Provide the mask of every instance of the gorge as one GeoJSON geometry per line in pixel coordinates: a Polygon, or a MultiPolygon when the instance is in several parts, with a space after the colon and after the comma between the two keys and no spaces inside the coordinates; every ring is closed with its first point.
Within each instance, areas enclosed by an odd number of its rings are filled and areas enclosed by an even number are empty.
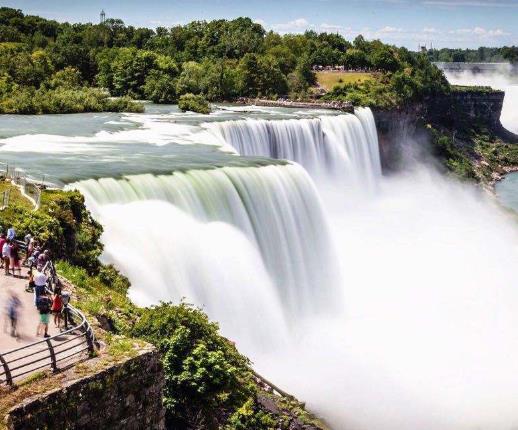
{"type": "Polygon", "coordinates": [[[138,304],[185,300],[203,308],[253,361],[256,369],[307,402],[309,408],[325,418],[332,428],[371,429],[467,429],[477,425],[490,429],[506,428],[514,423],[518,344],[514,331],[517,321],[515,280],[518,237],[514,222],[480,191],[442,176],[433,166],[408,161],[403,171],[382,176],[377,131],[369,109],[357,109],[356,115],[271,108],[227,107],[208,117],[178,113],[174,107],[149,106],[146,114],[81,114],[87,131],[77,136],[73,115],[57,122],[54,117],[39,117],[30,134],[19,135],[17,124],[24,118],[3,116],[3,130],[13,130],[1,140],[1,157],[32,172],[37,165],[53,184],[81,189],[93,214],[104,226],[105,261],[113,263],[131,279],[130,297],[138,304]],[[59,135],[46,134],[49,129],[58,130],[59,135]],[[293,160],[296,164],[264,157],[293,160]]]}

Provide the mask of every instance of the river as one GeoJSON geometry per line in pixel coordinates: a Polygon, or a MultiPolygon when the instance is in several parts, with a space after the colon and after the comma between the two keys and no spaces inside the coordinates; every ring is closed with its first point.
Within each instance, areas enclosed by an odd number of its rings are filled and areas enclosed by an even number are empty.
{"type": "Polygon", "coordinates": [[[183,297],[204,309],[253,361],[257,370],[300,398],[335,429],[388,430],[508,429],[518,423],[518,335],[518,289],[514,286],[518,275],[518,229],[510,217],[478,190],[439,175],[432,166],[411,165],[398,176],[382,176],[376,128],[369,109],[358,109],[354,116],[323,111],[222,106],[209,116],[179,113],[175,106],[148,106],[145,114],[87,114],[64,116],[0,116],[0,161],[19,167],[35,178],[56,186],[81,189],[89,208],[104,227],[105,261],[116,264],[131,280],[130,298],[145,306],[163,300],[179,301],[183,297]]]}

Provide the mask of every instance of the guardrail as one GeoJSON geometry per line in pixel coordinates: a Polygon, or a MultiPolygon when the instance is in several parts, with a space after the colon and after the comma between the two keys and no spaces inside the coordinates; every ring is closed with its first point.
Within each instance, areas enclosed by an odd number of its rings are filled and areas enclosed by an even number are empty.
{"type": "Polygon", "coordinates": [[[72,360],[84,352],[88,351],[91,356],[94,352],[94,347],[95,337],[92,329],[85,316],[77,309],[70,305],[64,309],[68,314],[68,321],[80,320],[78,324],[63,332],[45,339],[6,352],[0,353],[0,384],[14,385],[14,380],[34,372],[41,369],[48,368],[54,372],[60,370],[60,364],[66,360],[72,360]]]}
{"type": "MultiPolygon", "coordinates": [[[[36,209],[40,206],[42,190],[44,187],[44,178],[41,183],[28,179],[24,171],[22,171],[14,167],[9,166],[8,164],[0,163],[5,165],[2,175],[5,179],[9,180],[14,184],[20,187],[23,194],[33,201],[36,209]]],[[[7,191],[3,193],[1,207],[4,208],[9,205],[9,192],[7,191]]]]}

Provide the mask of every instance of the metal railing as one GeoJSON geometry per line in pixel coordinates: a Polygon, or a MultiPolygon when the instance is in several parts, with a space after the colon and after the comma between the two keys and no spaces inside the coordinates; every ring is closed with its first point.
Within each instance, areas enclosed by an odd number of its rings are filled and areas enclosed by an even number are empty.
{"type": "MultiPolygon", "coordinates": [[[[4,163],[0,163],[5,167],[0,168],[1,176],[7,180],[20,187],[22,191],[27,197],[33,201],[36,209],[40,206],[42,190],[44,187],[44,177],[41,183],[28,179],[25,172],[14,167],[4,163]]],[[[2,200],[2,208],[9,206],[9,194],[5,195],[5,191],[2,200]]]]}
{"type": "Polygon", "coordinates": [[[86,318],[79,310],[68,304],[63,310],[68,313],[67,317],[75,326],[61,333],[25,346],[0,353],[0,384],[14,385],[14,380],[42,369],[46,368],[56,372],[60,369],[61,364],[78,358],[87,351],[91,356],[94,352],[95,337],[92,329],[86,318]],[[79,321],[76,325],[73,321],[79,321]]]}

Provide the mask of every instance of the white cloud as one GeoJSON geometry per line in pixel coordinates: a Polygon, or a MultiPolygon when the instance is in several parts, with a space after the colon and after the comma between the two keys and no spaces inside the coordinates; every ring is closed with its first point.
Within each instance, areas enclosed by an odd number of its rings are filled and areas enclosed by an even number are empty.
{"type": "Polygon", "coordinates": [[[307,29],[311,27],[307,19],[303,18],[297,18],[297,19],[284,23],[272,24],[272,28],[280,32],[299,32],[307,29]]]}
{"type": "Polygon", "coordinates": [[[403,31],[403,29],[389,26],[385,26],[377,31],[377,33],[382,34],[398,33],[402,33],[403,31]]]}

